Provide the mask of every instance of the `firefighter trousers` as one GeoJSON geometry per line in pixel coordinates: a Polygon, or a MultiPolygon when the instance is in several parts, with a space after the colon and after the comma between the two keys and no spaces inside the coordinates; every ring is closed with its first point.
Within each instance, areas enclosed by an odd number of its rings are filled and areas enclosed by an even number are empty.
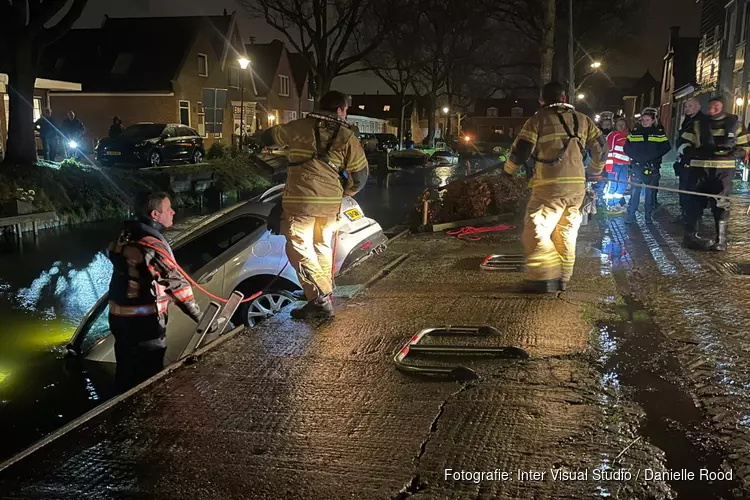
{"type": "Polygon", "coordinates": [[[322,217],[299,215],[284,215],[281,230],[287,241],[286,246],[286,252],[290,263],[296,271],[308,301],[312,301],[332,294],[333,290],[332,270],[333,260],[333,250],[332,245],[337,223],[337,216],[322,217]]]}
{"type": "Polygon", "coordinates": [[[527,206],[522,237],[525,250],[527,279],[533,281],[562,279],[566,281],[571,279],[575,262],[575,250],[578,232],[582,221],[581,207],[584,197],[584,193],[550,197],[533,191],[531,198],[527,206]]]}
{"type": "MultiPolygon", "coordinates": [[[[732,189],[732,183],[735,173],[734,169],[724,169],[697,167],[687,167],[685,170],[687,190],[703,193],[730,196],[732,189]]],[[[688,232],[696,232],[701,218],[705,209],[710,206],[716,223],[729,220],[730,212],[730,198],[711,198],[693,195],[689,195],[687,199],[685,226],[688,232]]]]}

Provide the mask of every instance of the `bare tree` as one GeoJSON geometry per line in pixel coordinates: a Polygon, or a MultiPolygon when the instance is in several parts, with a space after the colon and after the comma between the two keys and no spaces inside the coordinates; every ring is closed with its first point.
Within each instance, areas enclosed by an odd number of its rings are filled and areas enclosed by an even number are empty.
{"type": "Polygon", "coordinates": [[[328,91],[334,78],[342,75],[366,70],[359,63],[379,46],[388,34],[398,26],[396,14],[398,10],[397,0],[237,0],[252,16],[262,19],[283,34],[291,46],[304,57],[314,78],[314,96],[318,102],[324,93],[328,91]]]}
{"type": "Polygon", "coordinates": [[[541,67],[541,85],[544,85],[552,80],[552,71],[554,62],[555,48],[556,5],[556,0],[545,0],[544,5],[543,30],[542,34],[541,55],[542,64],[541,67]]]}
{"type": "Polygon", "coordinates": [[[400,108],[399,137],[399,147],[402,147],[405,133],[405,110],[408,105],[414,102],[407,101],[407,95],[412,88],[414,79],[422,64],[419,56],[421,51],[421,39],[418,28],[418,13],[412,11],[413,16],[406,18],[399,28],[395,31],[385,40],[380,48],[367,56],[364,62],[365,66],[377,76],[398,96],[400,108]]]}
{"type": "Polygon", "coordinates": [[[0,0],[0,62],[8,74],[9,116],[7,149],[3,164],[8,165],[30,165],[36,161],[36,148],[33,129],[33,100],[34,88],[44,47],[62,37],[80,16],[88,0],[0,0]],[[58,17],[59,21],[49,24],[58,17]]]}

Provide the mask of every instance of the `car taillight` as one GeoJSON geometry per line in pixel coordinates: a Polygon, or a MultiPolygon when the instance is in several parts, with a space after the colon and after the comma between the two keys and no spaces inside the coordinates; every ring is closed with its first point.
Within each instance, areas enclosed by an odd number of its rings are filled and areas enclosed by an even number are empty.
{"type": "Polygon", "coordinates": [[[362,250],[366,250],[370,248],[371,247],[373,243],[372,242],[368,242],[362,246],[361,247],[362,250]]]}

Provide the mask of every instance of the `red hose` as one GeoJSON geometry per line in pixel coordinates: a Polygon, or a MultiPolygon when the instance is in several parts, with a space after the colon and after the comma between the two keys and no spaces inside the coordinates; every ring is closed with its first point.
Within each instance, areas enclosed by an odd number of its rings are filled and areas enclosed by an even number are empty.
{"type": "MultiPolygon", "coordinates": [[[[210,298],[211,298],[222,303],[230,302],[228,300],[217,296],[207,291],[192,279],[186,271],[165,251],[159,248],[143,242],[139,242],[139,245],[150,248],[157,252],[176,268],[187,280],[192,286],[199,290],[210,298]]],[[[263,291],[262,290],[242,300],[241,303],[249,302],[257,298],[262,295],[263,291]]],[[[285,265],[273,280],[278,278],[290,262],[287,261],[285,265]]]]}
{"type": "Polygon", "coordinates": [[[472,236],[474,235],[493,232],[500,232],[515,229],[517,226],[506,224],[501,224],[493,226],[478,227],[466,226],[454,231],[445,232],[447,236],[454,236],[459,239],[467,241],[478,241],[482,238],[478,236],[472,236]]]}

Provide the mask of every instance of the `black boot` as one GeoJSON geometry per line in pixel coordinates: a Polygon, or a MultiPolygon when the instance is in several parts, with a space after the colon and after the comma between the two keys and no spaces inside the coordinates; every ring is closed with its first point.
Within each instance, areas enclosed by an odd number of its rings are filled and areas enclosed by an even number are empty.
{"type": "Polygon", "coordinates": [[[727,237],[728,221],[717,221],[717,242],[709,248],[713,251],[723,252],[727,251],[727,237]]]}
{"type": "Polygon", "coordinates": [[[713,241],[702,237],[698,234],[698,224],[686,223],[683,244],[686,248],[701,251],[706,251],[710,250],[713,243],[713,241]]]}
{"type": "Polygon", "coordinates": [[[567,290],[568,285],[569,281],[568,280],[560,279],[558,285],[559,291],[564,292],[567,290]]]}
{"type": "Polygon", "coordinates": [[[552,293],[557,293],[560,289],[560,280],[554,279],[556,280],[525,280],[522,285],[521,290],[524,293],[535,293],[539,294],[552,293]]]}
{"type": "Polygon", "coordinates": [[[334,312],[332,303],[329,296],[325,296],[309,302],[302,307],[291,311],[290,316],[294,319],[298,319],[302,320],[309,319],[326,319],[334,317],[335,313],[334,312]]]}

